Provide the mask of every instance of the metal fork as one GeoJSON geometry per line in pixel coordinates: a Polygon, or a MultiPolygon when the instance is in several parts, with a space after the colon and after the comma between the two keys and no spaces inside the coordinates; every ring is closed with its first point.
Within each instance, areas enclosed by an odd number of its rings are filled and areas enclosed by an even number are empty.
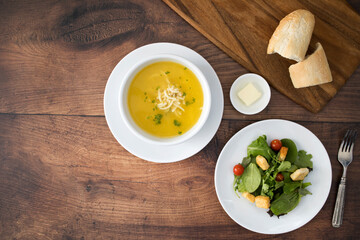
{"type": "Polygon", "coordinates": [[[341,226],[343,218],[344,207],[345,199],[346,174],[348,165],[352,162],[353,158],[353,151],[355,140],[357,135],[357,131],[353,129],[349,129],[346,133],[339,148],[338,155],[338,161],[342,164],[343,168],[343,172],[339,186],[336,201],[335,207],[332,220],[332,226],[337,228],[341,226]]]}

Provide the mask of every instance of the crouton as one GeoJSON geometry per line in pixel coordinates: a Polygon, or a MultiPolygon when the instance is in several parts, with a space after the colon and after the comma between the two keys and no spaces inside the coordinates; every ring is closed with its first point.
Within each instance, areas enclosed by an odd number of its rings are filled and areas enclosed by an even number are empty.
{"type": "Polygon", "coordinates": [[[304,178],[308,175],[309,171],[309,169],[307,168],[302,168],[298,169],[290,175],[290,178],[294,181],[299,181],[304,180],[304,178]]]}
{"type": "Polygon", "coordinates": [[[254,203],[255,201],[255,196],[248,192],[244,192],[243,191],[242,196],[247,199],[251,202],[254,203]]]}
{"type": "Polygon", "coordinates": [[[260,195],[255,197],[255,203],[257,207],[262,208],[268,209],[270,206],[270,198],[267,196],[260,196],[260,195]]]}
{"type": "Polygon", "coordinates": [[[266,170],[270,167],[267,161],[263,156],[259,155],[256,158],[256,162],[259,167],[263,170],[265,171],[266,170]]]}
{"type": "Polygon", "coordinates": [[[279,155],[279,159],[280,161],[284,161],[286,157],[288,150],[288,148],[283,146],[282,146],[279,152],[280,153],[279,155]]]}

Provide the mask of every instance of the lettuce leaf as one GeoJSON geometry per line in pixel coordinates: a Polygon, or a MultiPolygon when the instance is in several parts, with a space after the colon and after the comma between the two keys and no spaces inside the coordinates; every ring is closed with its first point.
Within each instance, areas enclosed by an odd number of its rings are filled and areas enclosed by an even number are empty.
{"type": "Polygon", "coordinates": [[[267,143],[266,139],[266,135],[262,135],[264,136],[259,136],[259,138],[255,140],[247,147],[247,151],[248,157],[251,156],[255,157],[259,155],[263,156],[264,157],[269,161],[270,160],[274,157],[276,156],[274,152],[269,146],[267,143]]]}

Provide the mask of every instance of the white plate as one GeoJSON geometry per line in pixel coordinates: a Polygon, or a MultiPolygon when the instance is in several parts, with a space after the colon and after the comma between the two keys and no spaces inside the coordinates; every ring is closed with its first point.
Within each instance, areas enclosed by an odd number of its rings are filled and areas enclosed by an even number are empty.
{"type": "Polygon", "coordinates": [[[251,115],[256,114],[262,111],[268,104],[270,100],[271,94],[270,88],[267,82],[264,78],[257,74],[252,73],[248,73],[240,76],[234,82],[231,87],[230,92],[230,99],[233,106],[236,110],[244,114],[251,115]],[[248,106],[241,101],[237,95],[238,92],[248,84],[248,83],[252,83],[262,94],[262,96],[250,106],[248,106]]]}
{"type": "Polygon", "coordinates": [[[266,234],[278,234],[288,232],[296,229],[302,226],[311,220],[322,208],[328,196],[330,190],[332,177],[332,171],[329,157],[325,148],[318,138],[310,131],[304,127],[294,122],[283,120],[264,120],[250,125],[242,129],[231,138],[225,146],[220,155],[217,162],[215,172],[215,187],[218,198],[222,206],[228,215],[236,222],[243,227],[255,232],[266,234]],[[247,156],[247,146],[261,135],[267,135],[268,144],[272,139],[277,139],[288,138],[293,140],[299,150],[305,150],[308,154],[312,154],[313,167],[313,171],[309,173],[305,180],[313,184],[307,188],[312,194],[302,197],[300,203],[294,210],[287,214],[278,218],[276,216],[270,217],[265,209],[258,208],[252,203],[242,197],[238,198],[234,193],[232,184],[234,179],[233,170],[233,166],[242,162],[242,158],[247,156]]]}
{"type": "Polygon", "coordinates": [[[194,51],[181,45],[170,43],[154,43],[138,48],[127,55],[116,65],[109,78],[105,89],[104,100],[104,110],[107,123],[112,133],[118,142],[128,151],[134,155],[145,160],[162,163],[175,162],[185,159],[197,153],[208,144],[215,134],[220,124],[223,112],[224,102],[222,89],[217,75],[209,63],[200,55],[194,51]],[[210,87],[212,104],[208,119],[202,129],[194,136],[185,142],[174,145],[158,145],[145,142],[134,135],[126,126],[120,113],[119,104],[119,90],[124,77],[129,69],[141,59],[155,55],[156,54],[172,54],[185,58],[194,64],[202,71],[206,78],[210,87]]]}

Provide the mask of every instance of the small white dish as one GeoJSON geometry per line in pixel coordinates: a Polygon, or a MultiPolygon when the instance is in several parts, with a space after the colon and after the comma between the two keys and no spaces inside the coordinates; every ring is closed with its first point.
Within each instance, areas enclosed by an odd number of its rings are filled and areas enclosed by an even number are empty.
{"type": "Polygon", "coordinates": [[[247,115],[251,115],[256,114],[262,111],[268,104],[270,100],[271,94],[270,88],[267,82],[264,78],[257,74],[252,73],[248,73],[241,76],[236,79],[232,85],[230,91],[230,99],[233,106],[236,110],[242,113],[247,115]],[[262,93],[261,97],[248,107],[237,95],[238,92],[245,87],[248,83],[252,83],[256,89],[262,93]]]}
{"type": "Polygon", "coordinates": [[[307,223],[317,215],[327,200],[331,186],[332,178],[332,170],[330,160],[327,151],[319,139],[310,131],[304,127],[294,122],[283,120],[274,119],[260,121],[247,126],[235,134],[226,144],[220,154],[216,165],[214,177],[216,193],[220,203],[227,214],[238,224],[252,231],[265,234],[279,234],[288,232],[299,228],[307,223]],[[279,139],[288,138],[293,140],[299,150],[304,150],[313,156],[313,169],[306,178],[306,182],[311,182],[312,185],[307,188],[312,194],[302,197],[297,207],[287,214],[278,218],[276,216],[270,217],[267,213],[267,209],[258,208],[242,196],[238,197],[233,190],[233,182],[234,178],[233,169],[234,165],[241,163],[242,159],[247,156],[247,146],[261,135],[266,135],[268,143],[274,139],[279,139]]]}
{"type": "Polygon", "coordinates": [[[210,111],[211,105],[211,95],[209,86],[207,81],[204,75],[198,67],[191,62],[186,59],[182,57],[171,54],[157,54],[159,55],[154,55],[147,58],[144,58],[132,67],[124,77],[120,88],[119,101],[120,112],[126,125],[132,132],[135,135],[144,141],[153,144],[169,145],[174,144],[178,144],[182,142],[186,141],[192,137],[201,130],[205,123],[208,117],[210,111]],[[184,134],[178,136],[166,138],[162,138],[154,136],[146,132],[138,126],[132,118],[128,108],[128,102],[127,104],[128,94],[128,90],[131,83],[136,74],[144,68],[149,65],[157,62],[161,62],[166,61],[175,62],[180,64],[186,67],[194,73],[201,85],[203,93],[204,102],[201,114],[196,124],[184,134]]]}
{"type": "Polygon", "coordinates": [[[191,49],[181,45],[170,43],[154,43],[136,49],[124,57],[116,66],[109,77],[105,90],[104,97],[104,112],[107,123],[111,132],[118,142],[129,152],[138,157],[151,162],[166,163],[174,162],[182,160],[192,156],[200,151],[208,144],[215,134],[221,122],[224,106],[224,101],[222,88],[218,77],[216,73],[209,63],[200,55],[191,49]],[[124,117],[120,114],[119,99],[119,94],[121,85],[125,75],[131,67],[138,63],[140,59],[148,58],[157,54],[173,54],[184,58],[191,62],[199,68],[204,75],[208,83],[211,94],[211,108],[207,119],[204,125],[199,132],[185,142],[173,145],[164,145],[154,144],[144,141],[138,137],[128,128],[124,122],[124,117]]]}

